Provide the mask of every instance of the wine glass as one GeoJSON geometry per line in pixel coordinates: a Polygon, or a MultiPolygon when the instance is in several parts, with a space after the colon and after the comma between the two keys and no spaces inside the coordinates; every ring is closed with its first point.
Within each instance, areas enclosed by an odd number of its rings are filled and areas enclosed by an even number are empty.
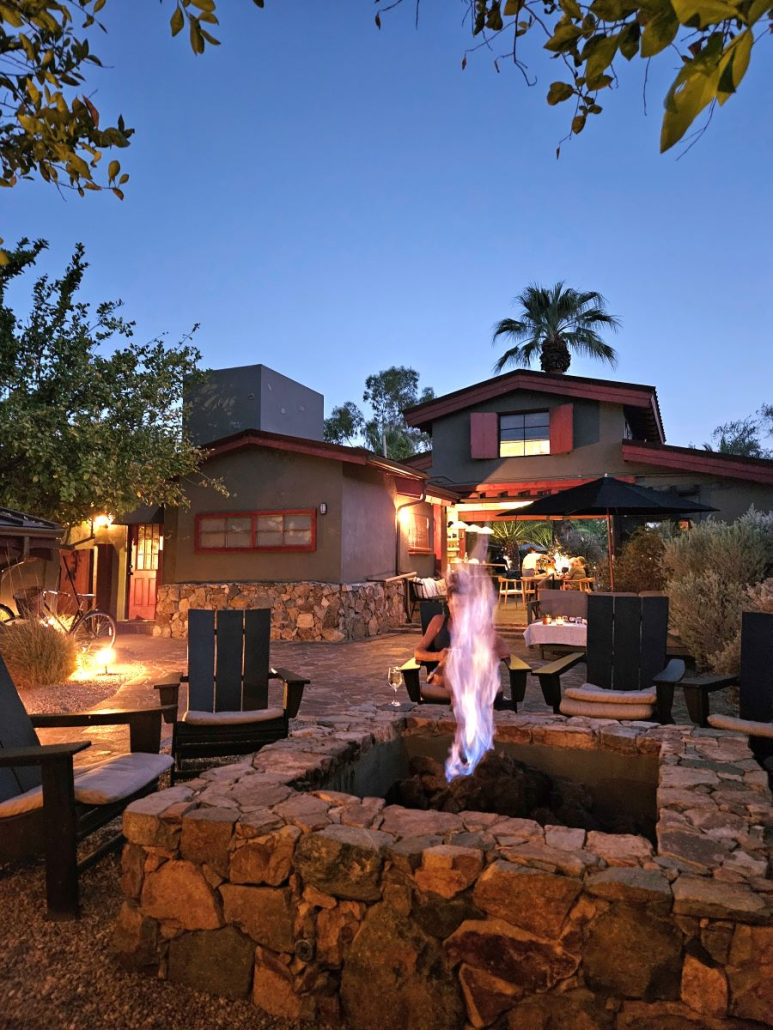
{"type": "Polygon", "coordinates": [[[395,707],[400,707],[400,703],[397,699],[397,693],[402,681],[402,675],[399,666],[390,666],[388,672],[388,681],[394,692],[394,698],[390,704],[395,707]]]}

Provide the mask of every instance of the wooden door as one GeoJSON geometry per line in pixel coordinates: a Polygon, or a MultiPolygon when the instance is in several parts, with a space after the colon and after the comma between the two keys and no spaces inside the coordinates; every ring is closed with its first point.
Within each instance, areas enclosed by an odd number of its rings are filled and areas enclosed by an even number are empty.
{"type": "Polygon", "coordinates": [[[93,548],[60,552],[61,561],[59,583],[60,594],[57,604],[57,610],[59,614],[74,614],[78,607],[77,600],[73,594],[73,585],[66,571],[68,568],[77,591],[80,595],[91,593],[93,585],[93,548]]]}
{"type": "Polygon", "coordinates": [[[157,584],[161,547],[161,526],[152,524],[141,524],[131,527],[131,558],[128,613],[129,620],[137,618],[151,620],[155,619],[157,584]]]}

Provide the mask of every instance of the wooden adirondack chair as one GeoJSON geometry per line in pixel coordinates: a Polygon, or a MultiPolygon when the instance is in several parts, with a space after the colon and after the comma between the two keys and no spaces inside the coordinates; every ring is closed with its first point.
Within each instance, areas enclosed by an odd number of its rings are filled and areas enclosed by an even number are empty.
{"type": "Polygon", "coordinates": [[[121,832],[97,848],[79,863],[77,859],[77,845],[83,838],[115,819],[129,803],[155,791],[160,775],[172,766],[172,757],[158,754],[163,710],[158,708],[134,711],[108,710],[80,713],[28,715],[4,663],[0,657],[0,862],[42,854],[46,862],[46,893],[49,916],[58,920],[78,917],[78,874],[124,840],[121,832]],[[90,746],[89,741],[41,746],[34,728],[116,725],[129,724],[131,753],[78,769],[73,769],[73,756],[90,746]]]}
{"type": "Polygon", "coordinates": [[[754,738],[771,742],[770,749],[773,753],[773,613],[744,612],[742,616],[741,657],[740,673],[736,675],[686,677],[681,681],[689,714],[693,721],[699,725],[745,733],[754,738]],[[740,685],[739,717],[710,714],[710,694],[734,684],[740,685]]]}
{"type": "Polygon", "coordinates": [[[288,736],[290,719],[297,714],[305,687],[310,681],[284,669],[269,667],[270,609],[232,610],[191,609],[188,613],[188,675],[157,686],[163,704],[177,705],[180,681],[188,682],[188,710],[174,725],[172,749],[174,760],[173,779],[196,774],[201,768],[184,765],[188,760],[252,753],[269,743],[288,736]],[[268,685],[270,679],[279,679],[284,685],[283,707],[268,707],[268,685]]]}
{"type": "MultiPolygon", "coordinates": [[[[437,662],[417,661],[411,657],[401,668],[404,684],[410,700],[418,704],[451,704],[450,694],[442,687],[437,687],[420,680],[420,671],[423,665],[428,674],[437,666],[437,662]]],[[[526,681],[530,667],[514,654],[504,661],[508,669],[511,693],[511,698],[507,699],[501,691],[494,702],[497,709],[510,708],[517,712],[517,703],[523,701],[525,695],[526,681]]],[[[444,606],[441,602],[427,601],[420,604],[420,616],[423,635],[434,615],[443,614],[444,606]]]]}
{"type": "Polygon", "coordinates": [[[667,663],[668,598],[664,596],[642,596],[634,594],[587,594],[587,652],[575,652],[535,670],[534,674],[539,679],[545,701],[558,714],[629,720],[649,720],[657,713],[658,721],[670,723],[674,686],[685,673],[684,662],[676,658],[667,663]],[[581,687],[569,687],[561,698],[561,676],[583,660],[587,666],[587,680],[581,687]]]}

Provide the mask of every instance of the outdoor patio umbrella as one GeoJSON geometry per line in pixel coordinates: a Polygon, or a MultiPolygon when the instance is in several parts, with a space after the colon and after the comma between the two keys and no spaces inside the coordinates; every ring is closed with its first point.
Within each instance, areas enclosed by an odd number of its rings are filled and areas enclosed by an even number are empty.
{"type": "Polygon", "coordinates": [[[610,574],[610,587],[614,589],[612,518],[616,516],[627,516],[657,519],[679,514],[706,513],[718,510],[712,507],[684,499],[671,492],[662,492],[625,482],[607,474],[600,478],[533,501],[521,514],[549,518],[578,516],[591,517],[602,517],[606,518],[610,574]]]}

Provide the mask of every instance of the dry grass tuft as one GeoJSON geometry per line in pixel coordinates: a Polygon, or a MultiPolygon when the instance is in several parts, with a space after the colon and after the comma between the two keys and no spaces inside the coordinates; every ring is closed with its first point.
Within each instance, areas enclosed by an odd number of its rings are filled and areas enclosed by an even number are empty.
{"type": "Polygon", "coordinates": [[[8,625],[0,627],[0,653],[17,688],[22,689],[61,683],[67,680],[75,670],[77,661],[77,652],[73,638],[52,627],[33,620],[19,620],[8,625]]]}

